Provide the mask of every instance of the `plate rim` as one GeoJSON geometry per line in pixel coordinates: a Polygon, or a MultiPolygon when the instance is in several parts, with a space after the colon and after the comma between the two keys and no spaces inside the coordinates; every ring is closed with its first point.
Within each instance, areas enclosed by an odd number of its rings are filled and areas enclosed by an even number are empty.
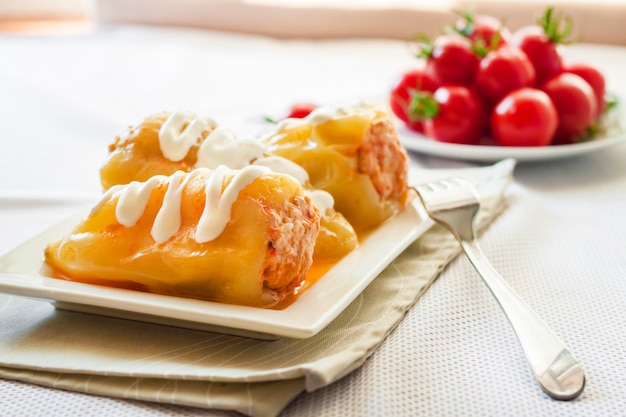
{"type": "MultiPolygon", "coordinates": [[[[400,119],[395,114],[393,117],[396,123],[398,135],[403,146],[408,150],[423,154],[465,161],[482,162],[496,162],[503,159],[512,158],[519,162],[537,162],[561,159],[584,155],[626,142],[626,106],[618,105],[602,116],[600,121],[608,133],[603,136],[598,136],[578,143],[549,146],[503,146],[484,144],[475,145],[448,143],[438,141],[421,133],[412,130],[400,119]]],[[[614,93],[618,103],[622,102],[625,95],[614,93]]]]}
{"type": "Polygon", "coordinates": [[[535,147],[512,147],[481,145],[468,145],[439,142],[424,135],[411,131],[399,121],[398,126],[398,133],[403,146],[409,150],[425,154],[469,161],[491,162],[507,158],[512,158],[520,162],[544,161],[570,157],[586,154],[604,149],[608,147],[626,142],[626,131],[613,136],[596,138],[588,141],[573,144],[553,146],[535,147]]]}

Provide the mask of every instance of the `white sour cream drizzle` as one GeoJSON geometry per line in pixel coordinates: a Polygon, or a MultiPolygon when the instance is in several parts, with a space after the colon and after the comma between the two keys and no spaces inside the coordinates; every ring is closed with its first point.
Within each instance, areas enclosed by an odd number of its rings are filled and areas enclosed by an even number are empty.
{"type": "Polygon", "coordinates": [[[230,168],[235,169],[240,169],[250,164],[250,161],[261,157],[265,150],[264,146],[258,141],[252,139],[236,138],[234,132],[224,128],[218,127],[207,136],[200,146],[198,152],[198,158],[196,166],[214,169],[221,165],[225,165],[230,168]]]}
{"type": "MultiPolygon", "coordinates": [[[[188,175],[183,182],[182,178],[185,174],[181,171],[177,171],[169,177],[169,185],[165,193],[162,204],[155,218],[151,231],[151,235],[156,242],[161,243],[166,241],[176,233],[180,229],[181,223],[181,203],[183,190],[187,182],[192,176],[188,175]]],[[[122,209],[125,209],[133,211],[134,209],[132,202],[122,209]]],[[[119,209],[119,200],[117,206],[119,209]]]]}
{"type": "Polygon", "coordinates": [[[264,166],[272,170],[273,172],[287,174],[293,176],[303,186],[309,179],[307,171],[299,165],[285,158],[278,156],[267,156],[265,157],[260,157],[252,162],[253,165],[264,166]]]}
{"type": "Polygon", "coordinates": [[[202,138],[202,134],[206,131],[215,128],[217,124],[212,118],[198,118],[193,113],[186,111],[178,111],[171,114],[162,125],[159,131],[159,141],[160,147],[165,158],[172,161],[180,161],[185,158],[191,147],[199,142],[202,138]]]}
{"type": "Polygon", "coordinates": [[[308,195],[320,211],[321,215],[326,215],[327,211],[334,208],[334,199],[331,194],[325,191],[316,189],[314,190],[305,190],[305,194],[308,195]]]}
{"type": "MultiPolygon", "coordinates": [[[[265,146],[257,140],[245,138],[237,138],[231,130],[219,127],[215,128],[215,122],[212,122],[213,131],[199,145],[196,168],[206,168],[215,169],[222,165],[232,169],[240,169],[252,165],[266,167],[277,173],[291,175],[304,186],[308,180],[308,173],[299,165],[285,158],[277,156],[264,156],[265,146]]],[[[163,154],[169,159],[166,152],[171,156],[175,156],[182,160],[196,141],[186,138],[186,132],[199,120],[189,112],[179,111],[171,114],[164,124],[159,133],[159,140],[163,154]],[[185,123],[188,123],[188,127],[182,134],[180,140],[171,140],[172,131],[178,133],[185,123]],[[166,143],[167,149],[162,145],[166,143]]],[[[305,194],[309,195],[322,214],[334,207],[333,197],[327,192],[320,190],[305,190],[305,194]]],[[[367,110],[371,111],[370,106],[358,104],[350,107],[328,110],[319,110],[319,118],[325,117],[338,118],[343,114],[353,114],[367,110]]],[[[305,123],[302,119],[287,119],[286,121],[305,123]]]]}
{"type": "Polygon", "coordinates": [[[223,165],[218,167],[211,178],[208,182],[205,189],[206,195],[205,207],[197,225],[195,240],[201,243],[213,240],[221,234],[230,219],[231,212],[231,208],[242,190],[260,176],[271,172],[268,168],[256,166],[248,166],[238,171],[234,171],[223,165]],[[225,177],[234,173],[236,174],[222,193],[222,184],[225,177]]]}
{"type": "Polygon", "coordinates": [[[145,182],[133,182],[129,184],[115,186],[109,189],[92,209],[92,214],[98,211],[111,197],[118,196],[115,212],[119,222],[126,227],[134,226],[145,211],[152,191],[162,183],[169,183],[161,206],[157,214],[151,230],[151,235],[158,244],[167,241],[181,228],[181,203],[183,190],[188,182],[196,175],[204,174],[209,177],[205,187],[206,199],[204,208],[197,225],[195,236],[195,240],[200,243],[211,241],[222,233],[230,219],[231,208],[241,191],[260,176],[271,172],[270,168],[259,166],[247,166],[240,170],[233,170],[221,165],[215,171],[205,168],[199,168],[186,174],[182,171],[178,171],[169,177],[161,175],[154,176],[145,182]],[[229,175],[234,177],[222,192],[223,182],[229,175]]]}
{"type": "Polygon", "coordinates": [[[357,102],[349,106],[331,107],[319,107],[315,109],[308,115],[303,120],[314,126],[320,125],[329,121],[339,119],[356,115],[360,115],[369,119],[375,118],[376,113],[376,109],[375,107],[364,102],[357,102]]]}

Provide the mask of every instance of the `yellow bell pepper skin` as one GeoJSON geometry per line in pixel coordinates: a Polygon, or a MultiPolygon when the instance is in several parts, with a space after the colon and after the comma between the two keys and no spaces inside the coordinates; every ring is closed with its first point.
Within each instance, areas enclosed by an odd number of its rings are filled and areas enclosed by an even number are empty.
{"type": "Polygon", "coordinates": [[[321,263],[339,259],[345,255],[358,247],[359,243],[357,234],[351,224],[339,212],[333,211],[325,214],[320,220],[320,231],[316,243],[314,253],[314,263],[321,263]]]}
{"type": "MultiPolygon", "coordinates": [[[[149,116],[136,126],[131,126],[123,136],[118,136],[109,147],[109,154],[106,161],[100,169],[100,178],[104,191],[115,185],[127,184],[133,181],[145,181],[155,175],[164,175],[168,176],[179,170],[188,171],[197,163],[197,152],[199,143],[191,147],[185,158],[179,161],[172,161],[164,158],[160,147],[159,136],[160,128],[169,116],[168,111],[149,116]]],[[[206,138],[208,131],[202,135],[206,138]]]]}
{"type": "MultiPolygon", "coordinates": [[[[106,161],[100,169],[100,178],[104,191],[115,185],[127,184],[133,181],[146,181],[155,175],[170,175],[179,170],[189,172],[196,168],[198,161],[198,150],[212,129],[203,132],[197,143],[192,146],[186,156],[179,161],[170,161],[164,155],[160,146],[159,133],[163,125],[173,113],[164,112],[148,116],[142,122],[129,128],[125,135],[116,138],[115,142],[109,147],[109,155],[106,161]]],[[[328,214],[322,213],[322,228],[314,256],[325,262],[342,257],[359,246],[356,233],[342,215],[335,210],[330,210],[328,214]]]]}
{"type": "Polygon", "coordinates": [[[304,119],[289,119],[278,125],[275,130],[262,138],[267,147],[267,152],[289,159],[300,165],[307,171],[312,187],[329,192],[334,197],[336,210],[346,217],[358,232],[376,227],[402,209],[407,199],[408,155],[399,142],[393,121],[389,114],[379,109],[371,107],[343,110],[317,120],[316,110],[304,119]]]}
{"type": "Polygon", "coordinates": [[[120,195],[113,193],[103,204],[62,239],[49,245],[45,251],[45,261],[57,277],[70,280],[125,288],[163,294],[258,307],[271,307],[294,294],[303,283],[311,266],[314,247],[319,231],[319,211],[304,193],[300,184],[293,177],[277,174],[264,174],[242,189],[231,208],[229,219],[223,231],[215,238],[206,242],[196,241],[196,230],[206,202],[205,185],[209,174],[196,172],[183,188],[180,204],[180,226],[174,235],[162,242],[155,241],[151,231],[169,185],[165,179],[152,190],[144,212],[133,226],[121,225],[116,212],[120,195]]]}

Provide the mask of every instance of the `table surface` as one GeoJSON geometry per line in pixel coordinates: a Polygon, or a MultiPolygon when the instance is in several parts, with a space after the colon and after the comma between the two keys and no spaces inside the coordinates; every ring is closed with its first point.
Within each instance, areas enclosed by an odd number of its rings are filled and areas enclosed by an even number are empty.
{"type": "MultiPolygon", "coordinates": [[[[626,235],[626,144],[590,154],[561,160],[518,164],[508,194],[509,206],[481,238],[481,244],[497,270],[570,347],[587,371],[586,391],[575,401],[560,402],[549,399],[536,384],[508,322],[465,258],[456,258],[362,367],[331,386],[298,396],[284,411],[285,416],[323,416],[508,415],[543,416],[623,415],[626,404],[626,363],[625,252],[622,245],[626,235]]],[[[58,37],[0,35],[0,100],[0,144],[0,254],[7,251],[93,200],[99,191],[97,169],[106,155],[107,145],[129,125],[154,112],[184,108],[216,118],[222,125],[242,126],[279,113],[289,103],[305,100],[321,103],[347,103],[358,99],[383,100],[395,75],[417,64],[404,42],[388,40],[282,40],[193,29],[125,25],[100,27],[89,33],[58,37]]],[[[3,416],[88,416],[93,415],[142,416],[230,416],[234,413],[93,396],[0,379],[0,401],[3,416]]],[[[593,61],[605,72],[611,91],[626,93],[626,48],[595,45],[573,45],[566,50],[567,58],[593,61]]],[[[478,164],[411,153],[412,165],[430,168],[466,167],[478,164]]]]}

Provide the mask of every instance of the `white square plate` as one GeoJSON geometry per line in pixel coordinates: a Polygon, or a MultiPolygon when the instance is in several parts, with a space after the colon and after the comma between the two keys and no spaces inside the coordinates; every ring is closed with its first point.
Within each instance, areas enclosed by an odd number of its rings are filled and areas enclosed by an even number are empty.
{"type": "Polygon", "coordinates": [[[154,294],[55,279],[42,273],[44,247],[69,232],[86,213],[79,213],[28,241],[0,258],[0,292],[52,301],[59,308],[123,318],[265,339],[281,337],[306,338],[314,335],[324,328],[342,312],[388,264],[433,224],[419,208],[410,206],[393,219],[385,223],[363,240],[358,248],[340,261],[291,305],[281,310],[263,309],[154,294]]]}
{"type": "MultiPolygon", "coordinates": [[[[50,301],[59,308],[168,325],[266,339],[274,339],[279,337],[308,338],[318,333],[330,323],[366,288],[369,283],[405,249],[433,225],[416,198],[415,203],[381,226],[361,241],[360,247],[342,259],[293,303],[285,309],[275,310],[241,306],[147,293],[55,279],[42,274],[44,247],[70,231],[77,222],[87,214],[88,209],[51,228],[0,257],[0,292],[50,301]]],[[[487,167],[452,169],[411,169],[409,183],[417,184],[451,176],[461,176],[475,185],[481,199],[500,194],[511,180],[515,161],[508,159],[487,167]]]]}

